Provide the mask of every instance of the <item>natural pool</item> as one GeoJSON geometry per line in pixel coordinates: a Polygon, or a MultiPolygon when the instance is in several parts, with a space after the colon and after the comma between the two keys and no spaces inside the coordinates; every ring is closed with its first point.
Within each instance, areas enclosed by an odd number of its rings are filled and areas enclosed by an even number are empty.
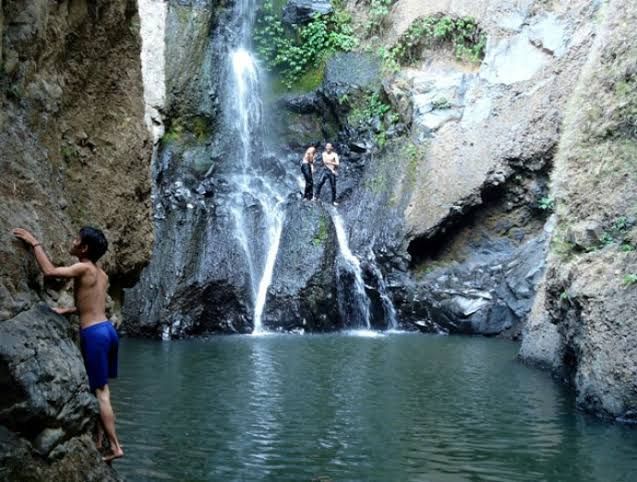
{"type": "Polygon", "coordinates": [[[516,362],[517,345],[496,339],[395,334],[376,336],[338,334],[301,336],[286,335],[217,337],[201,341],[162,342],[122,339],[119,379],[112,384],[119,433],[127,456],[114,465],[129,481],[162,480],[266,481],[518,481],[637,481],[637,429],[602,422],[575,411],[571,393],[547,375],[516,362]]]}

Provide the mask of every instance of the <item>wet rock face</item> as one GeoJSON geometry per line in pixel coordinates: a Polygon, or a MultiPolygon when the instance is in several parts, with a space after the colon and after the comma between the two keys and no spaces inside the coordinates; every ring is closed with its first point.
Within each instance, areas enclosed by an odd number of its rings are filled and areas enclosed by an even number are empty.
{"type": "Polygon", "coordinates": [[[320,204],[300,200],[296,200],[289,203],[286,210],[286,217],[272,284],[268,294],[264,322],[266,326],[287,330],[329,331],[342,327],[344,323],[339,314],[337,294],[336,264],[338,255],[336,237],[330,216],[320,204]]]}
{"type": "Polygon", "coordinates": [[[318,14],[323,15],[331,13],[333,10],[331,0],[288,0],[283,10],[283,22],[292,25],[299,25],[308,23],[312,20],[313,16],[318,14]]]}
{"type": "Polygon", "coordinates": [[[0,322],[0,389],[3,395],[0,404],[0,464],[3,469],[0,475],[4,480],[59,480],[84,481],[119,480],[114,471],[102,462],[91,436],[98,414],[96,400],[89,392],[87,378],[80,353],[75,343],[67,321],[41,304],[11,320],[0,322]]]}
{"type": "Polygon", "coordinates": [[[251,331],[252,317],[249,303],[251,299],[249,275],[245,257],[236,239],[228,233],[233,231],[230,214],[215,205],[215,200],[182,187],[174,192],[174,197],[163,200],[168,205],[162,209],[161,219],[157,221],[156,230],[158,238],[149,267],[144,271],[138,284],[132,289],[126,291],[124,308],[125,330],[131,335],[172,338],[215,332],[242,333],[251,331]]]}

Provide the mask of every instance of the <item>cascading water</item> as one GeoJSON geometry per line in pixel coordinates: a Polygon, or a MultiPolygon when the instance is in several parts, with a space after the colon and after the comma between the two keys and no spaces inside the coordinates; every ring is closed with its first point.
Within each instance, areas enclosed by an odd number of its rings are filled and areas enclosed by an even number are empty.
{"type": "Polygon", "coordinates": [[[396,310],[390,297],[389,296],[384,278],[373,257],[373,251],[372,253],[372,262],[370,263],[371,269],[377,281],[377,284],[380,297],[382,303],[388,330],[398,330],[398,324],[396,310]]]}
{"type": "Polygon", "coordinates": [[[284,196],[270,177],[263,163],[263,106],[261,98],[261,79],[257,63],[249,47],[251,30],[257,5],[255,0],[240,0],[237,4],[236,17],[240,23],[238,41],[239,46],[230,52],[229,57],[231,75],[228,95],[229,101],[229,112],[234,130],[240,142],[238,160],[240,164],[240,171],[230,178],[234,185],[230,205],[235,227],[235,235],[245,254],[250,275],[254,309],[254,326],[253,333],[261,333],[263,329],[262,318],[268,290],[271,283],[285,216],[283,206],[284,196]],[[254,230],[254,217],[245,215],[249,209],[256,210],[259,221],[258,229],[254,230]],[[257,247],[262,246],[262,253],[257,247]]]}
{"type": "MultiPolygon", "coordinates": [[[[353,302],[350,308],[354,308],[353,312],[348,313],[346,307],[342,307],[343,315],[348,314],[356,319],[359,327],[371,329],[370,318],[370,300],[366,293],[359,259],[350,250],[343,219],[336,210],[330,209],[329,211],[335,228],[341,256],[347,267],[354,276],[354,285],[353,302]]],[[[345,290],[341,287],[341,293],[345,290]]]]}

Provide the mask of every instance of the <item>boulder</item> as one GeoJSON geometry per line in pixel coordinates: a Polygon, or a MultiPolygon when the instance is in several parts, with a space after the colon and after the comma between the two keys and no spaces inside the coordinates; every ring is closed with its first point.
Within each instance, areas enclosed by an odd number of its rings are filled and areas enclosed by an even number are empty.
{"type": "Polygon", "coordinates": [[[120,479],[110,467],[103,463],[91,437],[97,415],[97,402],[90,393],[80,352],[73,340],[73,333],[68,322],[44,305],[38,305],[14,318],[0,323],[0,391],[3,395],[0,404],[0,464],[4,469],[0,475],[5,480],[28,480],[111,481],[120,479]]]}
{"type": "Polygon", "coordinates": [[[333,12],[333,8],[330,0],[289,0],[283,10],[283,22],[289,25],[300,25],[309,23],[316,14],[325,15],[333,12]]]}

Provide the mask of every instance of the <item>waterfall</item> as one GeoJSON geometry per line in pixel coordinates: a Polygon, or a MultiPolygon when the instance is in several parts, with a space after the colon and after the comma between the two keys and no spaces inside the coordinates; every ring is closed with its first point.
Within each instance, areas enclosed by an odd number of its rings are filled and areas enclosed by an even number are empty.
{"type": "Polygon", "coordinates": [[[384,278],[373,257],[373,251],[372,254],[372,262],[370,263],[372,272],[376,278],[379,293],[383,307],[384,314],[387,321],[387,330],[397,330],[398,326],[396,310],[390,297],[389,296],[384,278]]]}
{"type": "MultiPolygon", "coordinates": [[[[336,210],[330,209],[329,211],[332,218],[336,233],[341,257],[354,277],[354,284],[353,303],[354,313],[348,313],[346,307],[341,306],[342,315],[351,314],[356,318],[359,327],[371,329],[370,318],[370,300],[366,293],[359,259],[350,250],[343,219],[336,210]]],[[[341,298],[345,297],[345,288],[340,286],[339,295],[341,298]]],[[[342,301],[341,304],[346,304],[342,301]]]]}
{"type": "Polygon", "coordinates": [[[271,283],[285,217],[283,206],[285,198],[278,185],[268,172],[268,166],[263,166],[263,105],[261,97],[262,83],[258,65],[250,47],[251,31],[257,6],[255,0],[240,0],[235,7],[235,17],[238,22],[238,46],[229,53],[229,82],[227,96],[228,102],[226,115],[239,142],[238,171],[231,178],[233,193],[230,200],[230,211],[233,217],[236,237],[245,255],[250,277],[254,309],[253,314],[254,325],[253,333],[263,332],[262,319],[269,287],[271,283]]]}

